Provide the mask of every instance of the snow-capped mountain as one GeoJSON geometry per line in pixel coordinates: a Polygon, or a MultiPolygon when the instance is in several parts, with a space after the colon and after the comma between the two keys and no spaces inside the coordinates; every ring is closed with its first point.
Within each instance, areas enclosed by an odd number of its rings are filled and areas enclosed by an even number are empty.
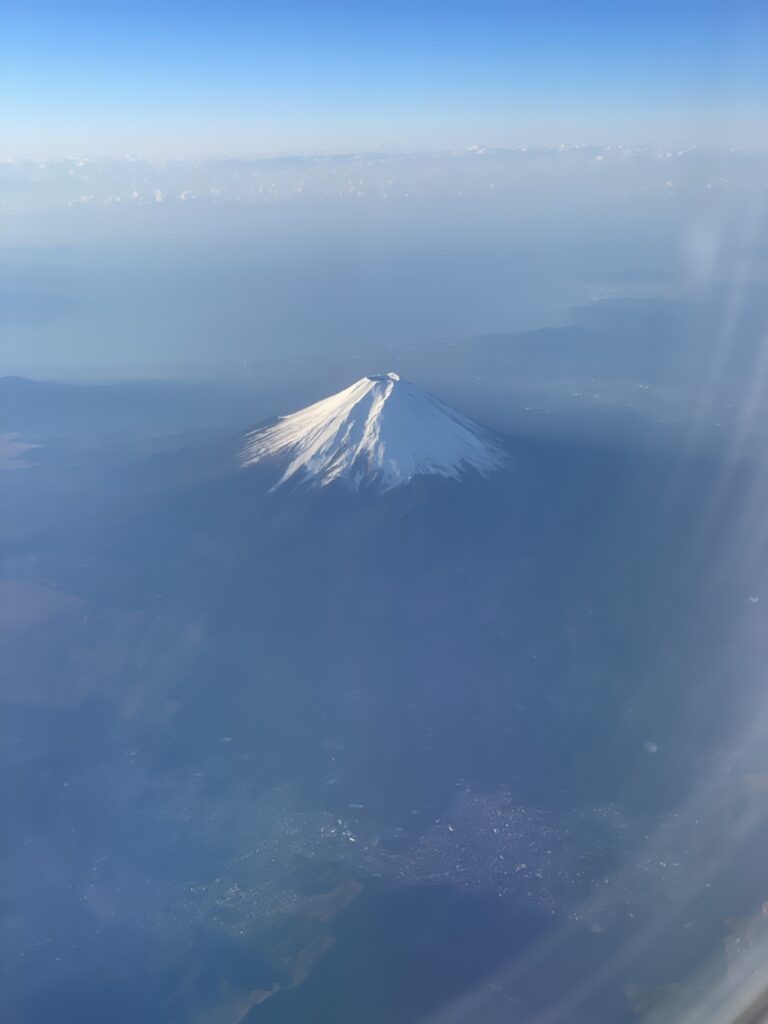
{"type": "Polygon", "coordinates": [[[243,467],[274,458],[283,458],[287,462],[279,484],[296,477],[322,486],[339,479],[356,489],[365,484],[386,490],[406,483],[417,475],[432,475],[456,479],[473,472],[485,475],[506,465],[507,454],[489,431],[395,373],[366,376],[342,391],[247,435],[242,455],[243,467]]]}

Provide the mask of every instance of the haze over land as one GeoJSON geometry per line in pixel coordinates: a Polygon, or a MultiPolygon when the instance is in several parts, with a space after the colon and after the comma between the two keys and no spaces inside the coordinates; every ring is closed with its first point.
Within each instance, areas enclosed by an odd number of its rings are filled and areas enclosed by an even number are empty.
{"type": "MultiPolygon", "coordinates": [[[[572,147],[559,150],[470,150],[430,155],[376,154],[227,162],[69,161],[7,163],[2,169],[5,196],[3,265],[3,366],[8,372],[132,372],[153,366],[241,365],[284,357],[361,359],[359,377],[379,356],[436,352],[470,337],[570,324],[576,307],[621,297],[679,301],[684,307],[677,341],[698,346],[695,308],[714,294],[749,297],[766,283],[766,256],[760,247],[764,221],[759,203],[768,175],[768,156],[762,153],[659,149],[572,147]]],[[[739,325],[707,322],[707,329],[731,332],[739,325]]]]}

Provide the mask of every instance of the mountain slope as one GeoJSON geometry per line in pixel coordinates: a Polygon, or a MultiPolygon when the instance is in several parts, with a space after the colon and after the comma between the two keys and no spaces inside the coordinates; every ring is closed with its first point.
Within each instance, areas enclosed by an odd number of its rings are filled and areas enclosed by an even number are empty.
{"type": "Polygon", "coordinates": [[[395,373],[366,376],[348,388],[299,411],[279,419],[277,423],[248,434],[241,462],[245,467],[277,456],[288,459],[280,484],[298,475],[322,486],[339,479],[356,489],[365,484],[373,484],[384,490],[403,484],[418,475],[435,475],[458,479],[470,471],[484,475],[505,465],[506,453],[487,430],[395,373]]]}

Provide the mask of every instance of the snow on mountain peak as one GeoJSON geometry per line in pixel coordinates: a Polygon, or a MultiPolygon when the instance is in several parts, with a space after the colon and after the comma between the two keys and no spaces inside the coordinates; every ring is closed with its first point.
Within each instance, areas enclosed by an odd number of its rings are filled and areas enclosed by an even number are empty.
{"type": "Polygon", "coordinates": [[[508,456],[489,431],[395,373],[367,375],[348,388],[247,435],[242,455],[243,467],[281,456],[288,462],[279,485],[296,476],[323,485],[339,479],[356,489],[370,483],[386,490],[407,482],[417,475],[435,475],[457,479],[471,471],[484,475],[504,466],[508,456]]]}

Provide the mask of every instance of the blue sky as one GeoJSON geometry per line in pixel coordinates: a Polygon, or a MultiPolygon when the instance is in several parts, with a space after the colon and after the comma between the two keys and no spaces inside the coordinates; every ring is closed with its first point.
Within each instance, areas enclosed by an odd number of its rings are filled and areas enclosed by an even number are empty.
{"type": "Polygon", "coordinates": [[[80,2],[5,0],[2,31],[3,147],[7,156],[120,155],[128,152],[161,157],[215,156],[370,148],[423,149],[459,146],[614,142],[763,145],[768,139],[764,110],[768,89],[768,6],[763,2],[600,3],[397,0],[389,3],[291,0],[284,2],[80,2]]]}

